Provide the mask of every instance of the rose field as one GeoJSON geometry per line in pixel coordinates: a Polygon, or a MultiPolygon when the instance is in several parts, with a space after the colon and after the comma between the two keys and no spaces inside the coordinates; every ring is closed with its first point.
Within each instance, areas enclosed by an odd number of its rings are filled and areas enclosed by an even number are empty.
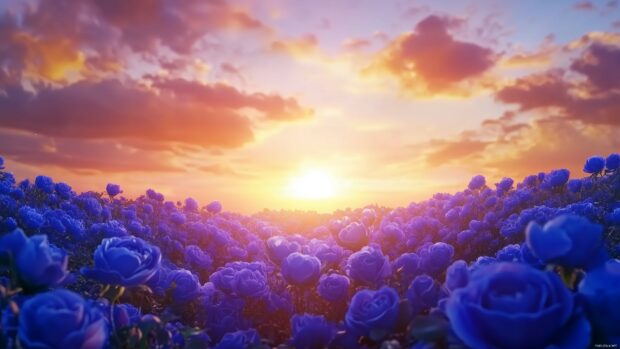
{"type": "Polygon", "coordinates": [[[138,198],[123,197],[121,186],[115,184],[76,194],[70,185],[45,176],[18,182],[10,172],[10,166],[0,159],[0,303],[2,311],[0,346],[8,348],[399,348],[562,348],[617,347],[620,342],[620,262],[615,258],[620,251],[620,154],[593,156],[584,163],[585,177],[569,179],[569,170],[562,169],[531,175],[519,182],[506,177],[494,185],[481,176],[473,177],[465,190],[452,194],[438,193],[428,200],[393,209],[373,206],[324,214],[295,211],[265,211],[249,216],[226,211],[217,200],[202,206],[192,198],[173,203],[151,188],[138,198]]]}

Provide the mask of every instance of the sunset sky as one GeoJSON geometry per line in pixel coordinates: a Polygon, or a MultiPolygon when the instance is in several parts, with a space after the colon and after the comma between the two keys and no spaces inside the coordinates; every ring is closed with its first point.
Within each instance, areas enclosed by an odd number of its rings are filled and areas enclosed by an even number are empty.
{"type": "Polygon", "coordinates": [[[0,152],[9,170],[21,179],[43,174],[72,185],[75,190],[104,190],[108,182],[120,183],[126,196],[139,196],[150,187],[177,201],[192,196],[202,204],[218,198],[227,210],[250,213],[266,208],[330,210],[376,204],[395,207],[426,198],[435,193],[462,190],[474,174],[484,174],[491,185],[506,175],[519,181],[528,174],[564,167],[579,177],[586,156],[620,151],[620,5],[618,1],[456,1],[256,1],[148,0],[22,1],[0,0],[0,152]]]}

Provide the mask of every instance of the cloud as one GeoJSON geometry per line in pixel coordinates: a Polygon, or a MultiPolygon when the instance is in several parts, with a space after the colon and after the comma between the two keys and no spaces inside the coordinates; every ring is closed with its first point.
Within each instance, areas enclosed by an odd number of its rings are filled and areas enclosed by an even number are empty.
{"type": "Polygon", "coordinates": [[[470,158],[478,156],[482,152],[491,144],[489,142],[467,139],[461,139],[457,140],[438,140],[431,143],[431,148],[432,150],[425,155],[426,163],[429,165],[434,167],[444,165],[451,163],[467,161],[470,158]]]}
{"type": "Polygon", "coordinates": [[[507,104],[515,104],[519,105],[521,111],[525,111],[538,108],[557,107],[561,107],[569,103],[574,97],[570,95],[569,91],[572,87],[571,84],[564,80],[564,71],[560,70],[551,70],[543,73],[530,75],[517,79],[511,84],[502,88],[496,92],[495,97],[498,101],[507,104]]]}
{"type": "Polygon", "coordinates": [[[541,170],[548,170],[567,166],[580,174],[580,169],[585,158],[593,154],[605,155],[620,148],[620,79],[614,67],[620,66],[620,47],[592,43],[584,49],[578,57],[574,58],[567,69],[554,69],[518,78],[495,92],[496,100],[504,104],[517,106],[517,110],[509,111],[497,119],[485,120],[479,128],[467,131],[452,139],[436,140],[427,145],[424,155],[426,161],[430,166],[460,165],[491,174],[521,176],[541,170]]]}
{"type": "Polygon", "coordinates": [[[179,172],[185,170],[180,166],[173,163],[170,151],[157,151],[140,149],[119,142],[113,139],[90,140],[80,139],[66,139],[43,136],[28,132],[0,129],[0,149],[2,149],[2,155],[20,163],[37,166],[44,166],[49,165],[80,172],[90,171],[99,172],[124,172],[133,171],[166,172],[179,172]]]}
{"type": "Polygon", "coordinates": [[[470,82],[478,78],[495,64],[497,58],[491,49],[472,43],[460,41],[454,38],[449,31],[459,25],[461,21],[451,18],[432,15],[427,17],[416,25],[414,32],[402,34],[379,53],[376,61],[369,69],[373,71],[382,71],[398,79],[404,88],[417,92],[424,92],[432,94],[449,91],[463,83],[470,82]]]}
{"type": "Polygon", "coordinates": [[[260,93],[245,93],[224,84],[205,85],[181,79],[150,78],[150,87],[132,82],[122,82],[118,80],[106,80],[98,82],[83,81],[61,88],[42,87],[36,94],[17,86],[7,88],[5,94],[0,96],[0,123],[1,127],[33,132],[53,137],[89,139],[132,139],[167,144],[185,144],[203,147],[220,147],[227,148],[238,147],[253,140],[253,128],[256,123],[267,121],[287,121],[310,117],[311,111],[300,106],[295,99],[260,93]]]}
{"type": "Polygon", "coordinates": [[[590,11],[595,10],[595,5],[590,1],[579,1],[581,2],[577,2],[573,7],[575,9],[581,11],[590,11]]]}
{"type": "Polygon", "coordinates": [[[620,89],[620,47],[608,46],[597,44],[592,44],[582,57],[576,60],[571,64],[570,68],[575,71],[586,76],[590,83],[597,89],[603,91],[613,89],[620,89]]]}
{"type": "Polygon", "coordinates": [[[142,0],[135,1],[113,0],[93,0],[94,13],[120,34],[121,41],[137,52],[150,52],[158,45],[163,45],[178,53],[185,54],[190,52],[194,44],[206,34],[215,30],[224,29],[247,30],[267,30],[264,24],[246,13],[234,9],[221,1],[208,1],[190,0],[186,1],[142,0]]]}
{"type": "Polygon", "coordinates": [[[292,39],[286,39],[276,40],[271,43],[271,49],[275,52],[281,53],[285,53],[294,56],[306,56],[314,54],[318,51],[318,41],[317,37],[313,34],[306,34],[298,38],[292,39]]]}
{"type": "Polygon", "coordinates": [[[118,0],[89,0],[81,1],[59,0],[54,2],[44,1],[25,2],[12,11],[6,10],[0,16],[0,70],[11,83],[25,79],[61,83],[119,72],[133,60],[152,60],[163,59],[164,54],[182,56],[191,54],[205,38],[224,31],[243,31],[259,33],[271,33],[272,29],[250,15],[222,1],[211,1],[189,0],[185,1],[143,0],[128,1],[118,0]]]}
{"type": "Polygon", "coordinates": [[[554,44],[555,36],[552,34],[548,34],[545,38],[540,46],[536,50],[528,52],[526,51],[521,51],[511,55],[502,60],[502,65],[511,68],[549,66],[554,55],[559,51],[560,47],[554,44]]]}
{"type": "Polygon", "coordinates": [[[620,48],[613,46],[608,46],[597,44],[592,44],[584,51],[583,55],[572,62],[570,68],[572,72],[582,75],[585,79],[570,79],[562,70],[552,70],[539,74],[531,75],[518,79],[513,83],[497,91],[495,96],[498,101],[505,103],[518,105],[521,111],[536,110],[553,110],[563,117],[588,123],[615,125],[620,125],[620,120],[617,116],[620,112],[620,73],[617,68],[620,64],[620,48]]]}
{"type": "Polygon", "coordinates": [[[366,39],[347,39],[342,43],[342,47],[346,50],[353,51],[361,50],[369,47],[373,44],[370,40],[366,39]]]}

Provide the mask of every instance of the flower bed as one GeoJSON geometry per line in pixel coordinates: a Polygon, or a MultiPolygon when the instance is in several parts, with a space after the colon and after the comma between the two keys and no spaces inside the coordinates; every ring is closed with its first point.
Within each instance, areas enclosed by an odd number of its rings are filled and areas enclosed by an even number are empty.
{"type": "Polygon", "coordinates": [[[591,176],[569,180],[569,171],[562,169],[530,176],[516,185],[509,177],[492,186],[481,176],[473,177],[467,189],[455,194],[438,193],[429,200],[394,209],[372,207],[321,214],[302,212],[264,211],[249,217],[225,211],[217,200],[203,207],[190,197],[183,203],[166,201],[163,195],[151,189],[138,198],[125,198],[119,185],[109,184],[104,192],[75,193],[70,186],[43,176],[17,183],[0,158],[0,305],[2,309],[0,348],[268,348],[272,347],[319,348],[556,348],[617,347],[620,343],[620,261],[615,259],[620,251],[620,156],[613,154],[607,158],[593,157],[587,160],[583,170],[591,176]]]}

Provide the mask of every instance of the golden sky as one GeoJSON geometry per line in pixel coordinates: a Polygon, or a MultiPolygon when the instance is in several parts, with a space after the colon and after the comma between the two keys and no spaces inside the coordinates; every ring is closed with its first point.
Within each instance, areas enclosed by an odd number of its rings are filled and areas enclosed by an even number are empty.
{"type": "Polygon", "coordinates": [[[192,196],[202,204],[219,199],[227,210],[249,213],[264,209],[310,209],[323,211],[374,204],[400,207],[438,192],[453,192],[464,188],[472,175],[483,174],[491,185],[505,176],[521,180],[525,175],[565,167],[578,177],[585,157],[618,150],[620,118],[620,11],[618,1],[375,1],[342,0],[322,1],[160,1],[156,0],[18,1],[0,1],[0,154],[19,179],[45,174],[70,184],[76,191],[103,191],[108,182],[120,183],[126,196],[138,196],[150,187],[177,201],[192,196]]]}

